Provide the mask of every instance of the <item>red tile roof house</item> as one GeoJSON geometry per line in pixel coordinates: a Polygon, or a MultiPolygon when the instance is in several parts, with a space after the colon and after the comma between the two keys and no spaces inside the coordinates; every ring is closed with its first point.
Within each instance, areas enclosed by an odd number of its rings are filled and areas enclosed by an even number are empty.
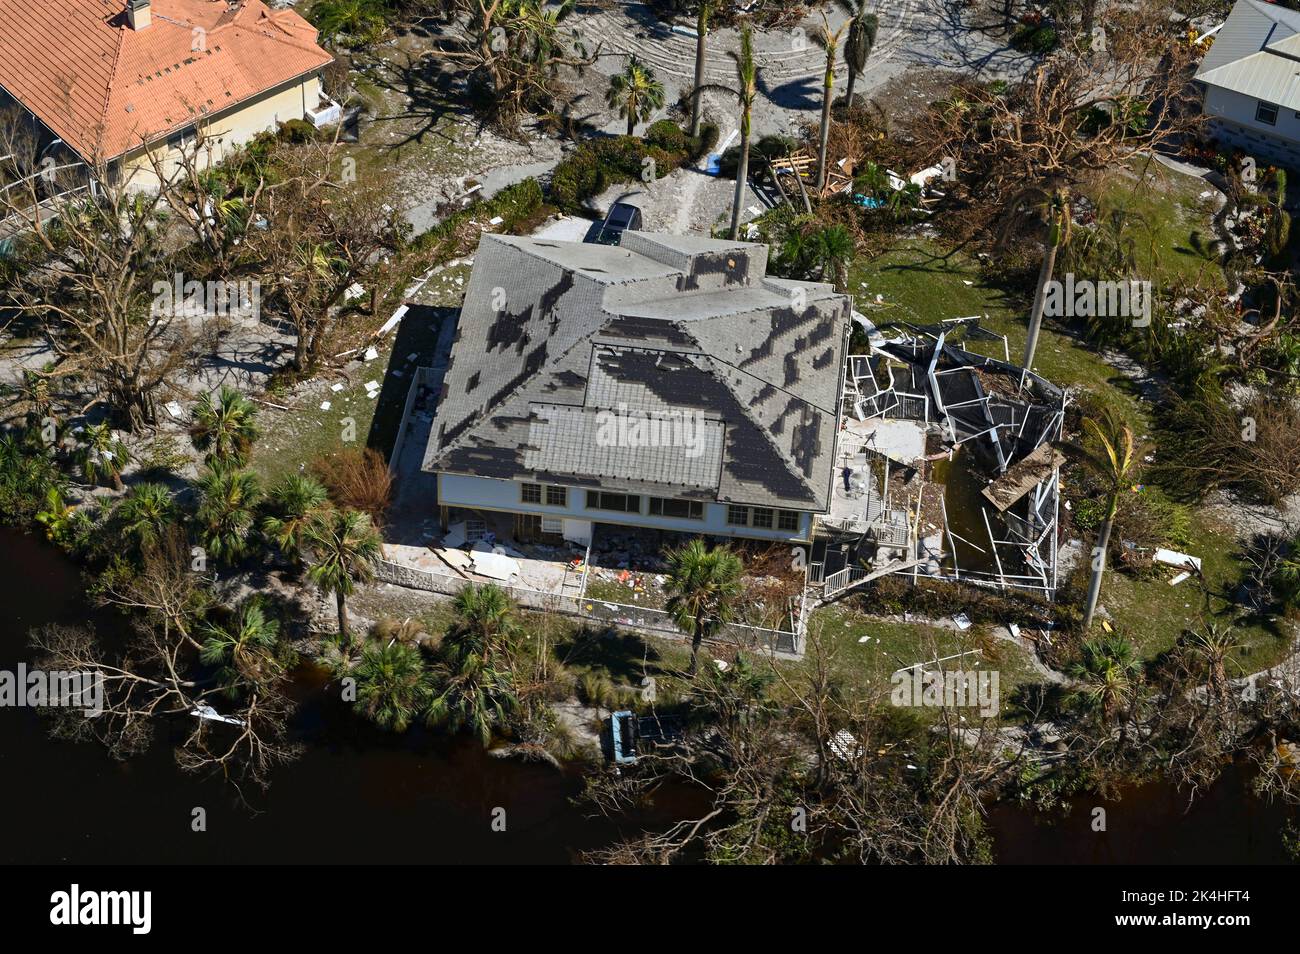
{"type": "Polygon", "coordinates": [[[168,177],[176,172],[182,148],[202,128],[205,141],[202,162],[216,162],[258,133],[290,120],[302,120],[322,103],[321,74],[333,57],[316,43],[317,30],[293,10],[273,11],[261,0],[0,0],[0,103],[11,98],[35,118],[46,138],[60,140],[91,167],[103,163],[131,189],[158,188],[150,151],[168,177]]]}

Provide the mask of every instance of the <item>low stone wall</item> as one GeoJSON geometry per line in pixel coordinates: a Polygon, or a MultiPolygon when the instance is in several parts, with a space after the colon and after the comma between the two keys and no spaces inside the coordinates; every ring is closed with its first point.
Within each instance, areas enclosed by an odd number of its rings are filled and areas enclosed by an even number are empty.
{"type": "MultiPolygon", "coordinates": [[[[679,629],[665,610],[573,597],[499,584],[523,608],[541,611],[553,611],[598,622],[627,632],[646,633],[680,639],[689,639],[689,635],[679,629]]],[[[377,580],[395,585],[453,596],[469,582],[461,577],[437,573],[388,561],[379,561],[374,569],[377,580]]],[[[775,651],[780,657],[801,658],[803,651],[802,634],[737,624],[727,624],[718,636],[721,640],[775,651]]]]}

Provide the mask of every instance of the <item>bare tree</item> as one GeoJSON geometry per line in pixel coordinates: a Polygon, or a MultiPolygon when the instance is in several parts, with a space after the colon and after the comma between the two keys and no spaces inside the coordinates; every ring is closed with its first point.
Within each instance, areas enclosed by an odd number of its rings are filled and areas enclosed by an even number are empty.
{"type": "Polygon", "coordinates": [[[35,140],[19,118],[12,116],[0,123],[0,148],[5,184],[0,195],[0,228],[14,243],[17,263],[0,293],[0,302],[39,328],[55,357],[51,369],[33,372],[44,378],[83,379],[91,390],[81,412],[103,403],[133,431],[157,419],[157,397],[186,357],[188,333],[174,320],[173,311],[154,307],[156,281],[168,281],[172,270],[162,214],[163,200],[158,192],[136,191],[130,177],[104,163],[58,163],[40,155],[35,140]]]}

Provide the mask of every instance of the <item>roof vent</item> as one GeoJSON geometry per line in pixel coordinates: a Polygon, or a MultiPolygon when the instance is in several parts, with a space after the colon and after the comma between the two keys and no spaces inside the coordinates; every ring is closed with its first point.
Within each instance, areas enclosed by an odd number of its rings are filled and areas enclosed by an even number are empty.
{"type": "Polygon", "coordinates": [[[132,30],[138,31],[146,29],[151,23],[151,0],[127,0],[127,15],[128,23],[132,30]]]}

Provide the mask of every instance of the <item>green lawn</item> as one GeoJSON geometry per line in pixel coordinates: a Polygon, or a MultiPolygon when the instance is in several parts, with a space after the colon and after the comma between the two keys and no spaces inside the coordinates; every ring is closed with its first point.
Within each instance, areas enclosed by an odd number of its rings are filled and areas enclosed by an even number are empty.
{"type": "MultiPolygon", "coordinates": [[[[809,622],[809,653],[818,635],[822,649],[831,661],[831,670],[842,679],[849,692],[868,698],[888,698],[892,673],[911,666],[962,653],[968,654],[944,661],[943,668],[969,671],[994,670],[999,673],[999,686],[1004,704],[1018,685],[1040,681],[1024,651],[1012,643],[981,635],[977,626],[965,631],[923,624],[886,621],[865,616],[838,603],[816,610],[809,622]]],[[[806,658],[799,666],[807,667],[813,664],[806,658]]]]}
{"type": "Polygon", "coordinates": [[[1118,213],[1128,221],[1139,274],[1151,281],[1157,290],[1186,283],[1223,289],[1227,283],[1216,258],[1205,250],[1213,238],[1210,222],[1213,212],[1213,199],[1200,195],[1213,189],[1207,182],[1169,170],[1155,161],[1135,160],[1125,169],[1106,173],[1096,182],[1080,190],[1096,205],[1099,219],[1118,213]]]}
{"type": "MultiPolygon", "coordinates": [[[[935,324],[945,319],[983,315],[982,327],[1007,337],[1012,363],[1019,362],[1025,344],[1028,304],[1009,300],[1005,292],[984,282],[978,262],[959,252],[945,252],[935,243],[924,240],[903,240],[880,256],[854,262],[848,287],[860,311],[878,324],[901,320],[917,324],[935,324]],[[883,297],[881,304],[874,304],[877,293],[883,297]]],[[[1034,369],[1054,383],[1086,391],[1136,423],[1148,426],[1151,418],[1128,380],[1082,342],[1049,323],[1045,323],[1041,333],[1034,369]]],[[[968,349],[1002,359],[1006,355],[1000,342],[967,341],[968,349]]]]}
{"type": "Polygon", "coordinates": [[[1118,572],[1110,572],[1104,579],[1100,603],[1113,618],[1115,630],[1134,644],[1142,658],[1150,660],[1170,649],[1185,630],[1197,628],[1205,622],[1231,625],[1236,643],[1241,647],[1236,654],[1241,673],[1257,671],[1273,665],[1288,654],[1294,631],[1290,623],[1240,616],[1240,608],[1230,600],[1240,584],[1243,567],[1232,528],[1220,524],[1199,513],[1193,516],[1191,555],[1201,558],[1205,592],[1192,577],[1175,587],[1168,584],[1177,574],[1175,568],[1160,566],[1154,576],[1140,579],[1118,572]]]}
{"type": "MultiPolygon", "coordinates": [[[[270,396],[266,399],[289,410],[260,404],[258,423],[262,433],[252,453],[251,466],[268,485],[286,474],[295,473],[321,455],[343,449],[366,447],[378,409],[385,418],[375,430],[394,434],[403,409],[410,378],[406,355],[428,343],[407,328],[385,337],[378,345],[379,356],[351,373],[351,380],[336,379],[346,387],[340,391],[301,386],[285,397],[270,396]],[[384,390],[377,400],[367,396],[366,382],[377,381],[384,390]],[[390,361],[404,372],[402,377],[388,377],[390,361]],[[392,353],[400,340],[400,355],[392,353]],[[331,405],[327,410],[320,407],[324,401],[331,405]]],[[[470,267],[461,265],[439,272],[418,295],[420,303],[437,307],[459,307],[464,286],[456,283],[457,277],[467,284],[470,267]]]]}

